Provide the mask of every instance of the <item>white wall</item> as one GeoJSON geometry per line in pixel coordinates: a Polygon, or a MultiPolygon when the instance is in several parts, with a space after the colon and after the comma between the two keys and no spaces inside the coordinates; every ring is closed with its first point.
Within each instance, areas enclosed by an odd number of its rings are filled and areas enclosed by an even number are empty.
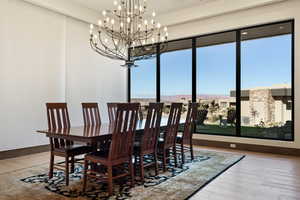
{"type": "Polygon", "coordinates": [[[0,7],[0,151],[40,145],[49,143],[44,135],[36,134],[34,130],[47,128],[45,102],[69,102],[71,124],[76,125],[81,124],[82,118],[80,101],[98,101],[102,110],[106,110],[105,103],[109,101],[126,101],[126,73],[119,65],[96,54],[89,47],[88,24],[64,16],[19,0],[0,0],[0,7]]]}
{"type": "Polygon", "coordinates": [[[82,22],[76,21],[68,18],[66,21],[66,94],[66,100],[70,107],[69,111],[73,120],[73,125],[80,125],[82,122],[82,110],[79,106],[81,102],[89,101],[93,101],[101,103],[100,106],[102,121],[108,121],[106,102],[111,102],[126,101],[126,97],[127,85],[125,84],[127,75],[125,69],[120,66],[122,63],[100,56],[93,51],[91,49],[89,45],[89,39],[87,35],[89,28],[87,24],[82,22]],[[83,58],[89,58],[87,59],[81,59],[83,58]]]}
{"type": "Polygon", "coordinates": [[[298,122],[300,118],[300,105],[298,102],[300,98],[300,53],[299,55],[300,47],[300,41],[299,37],[300,29],[300,0],[289,0],[284,2],[262,7],[250,9],[233,13],[187,23],[175,26],[169,27],[169,32],[172,39],[217,32],[243,27],[289,19],[295,19],[295,91],[295,142],[290,142],[266,140],[243,138],[229,137],[205,135],[196,135],[195,137],[201,139],[244,143],[287,147],[296,148],[300,148],[300,125],[298,122]]]}

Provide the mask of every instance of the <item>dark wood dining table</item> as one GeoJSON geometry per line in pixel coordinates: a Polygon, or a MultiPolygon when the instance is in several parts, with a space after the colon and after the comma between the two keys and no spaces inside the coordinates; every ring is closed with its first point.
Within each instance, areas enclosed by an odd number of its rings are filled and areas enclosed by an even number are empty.
{"type": "MultiPolygon", "coordinates": [[[[58,129],[37,130],[38,134],[39,133],[45,134],[48,137],[54,138],[58,138],[76,142],[81,142],[93,144],[111,137],[113,131],[114,125],[113,123],[102,123],[101,125],[97,126],[82,126],[66,128],[58,129]]],[[[136,131],[136,135],[141,134],[142,134],[145,126],[145,120],[138,120],[137,123],[136,131]]],[[[161,131],[162,131],[166,128],[167,124],[167,118],[162,118],[161,123],[161,131]]]]}

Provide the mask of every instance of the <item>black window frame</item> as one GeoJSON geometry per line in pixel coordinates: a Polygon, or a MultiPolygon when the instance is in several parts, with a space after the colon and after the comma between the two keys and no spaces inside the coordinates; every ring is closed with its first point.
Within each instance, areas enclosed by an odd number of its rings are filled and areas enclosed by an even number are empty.
{"type": "MultiPolygon", "coordinates": [[[[196,103],[197,91],[197,49],[196,42],[197,38],[205,37],[225,33],[232,32],[236,32],[236,102],[237,122],[236,131],[235,135],[218,134],[210,133],[200,133],[206,135],[210,135],[232,137],[248,138],[269,140],[290,141],[295,141],[295,135],[294,137],[295,129],[295,86],[295,79],[294,75],[295,63],[295,19],[290,19],[286,20],[269,23],[266,23],[258,25],[243,27],[236,29],[229,30],[218,32],[177,39],[171,40],[167,42],[173,42],[185,40],[192,40],[192,75],[191,73],[192,81],[192,101],[196,103]],[[245,29],[257,28],[260,27],[279,24],[284,23],[291,23],[291,82],[292,118],[292,135],[291,139],[272,138],[268,138],[251,136],[245,136],[241,135],[241,72],[241,31],[245,29]]],[[[156,60],[156,101],[159,102],[161,101],[160,94],[161,90],[160,83],[160,57],[161,55],[159,43],[155,45],[157,45],[156,60]]],[[[131,69],[129,68],[127,72],[127,97],[129,103],[131,100],[131,69]]]]}

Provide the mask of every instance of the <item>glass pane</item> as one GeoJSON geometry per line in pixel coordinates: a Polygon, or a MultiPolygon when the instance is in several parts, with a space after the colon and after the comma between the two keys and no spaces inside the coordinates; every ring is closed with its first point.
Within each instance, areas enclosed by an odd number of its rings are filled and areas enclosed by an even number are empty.
{"type": "Polygon", "coordinates": [[[156,59],[148,59],[150,60],[146,60],[136,61],[138,62],[134,63],[138,65],[138,67],[132,68],[131,71],[131,102],[140,102],[144,116],[146,115],[147,107],[150,102],[156,102],[156,59]]]}
{"type": "Polygon", "coordinates": [[[198,122],[196,128],[196,133],[203,133],[223,135],[236,135],[236,99],[234,95],[231,96],[231,91],[234,91],[236,86],[236,43],[231,41],[235,41],[235,32],[215,35],[208,38],[204,37],[197,39],[197,100],[200,104],[200,109],[198,116],[198,122]],[[206,41],[212,42],[210,44],[206,41]]]}
{"type": "MultiPolygon", "coordinates": [[[[181,50],[172,51],[161,54],[161,102],[164,102],[165,105],[163,115],[165,117],[167,117],[169,113],[171,102],[183,102],[183,111],[180,119],[185,119],[187,110],[188,104],[192,99],[192,49],[185,49],[181,50]]],[[[191,47],[191,42],[189,39],[189,43],[191,47]]]]}
{"type": "MultiPolygon", "coordinates": [[[[259,38],[255,37],[253,38],[249,37],[256,31],[261,32],[266,32],[269,27],[263,29],[252,29],[242,31],[241,56],[242,63],[241,68],[241,136],[264,138],[289,140],[292,139],[292,109],[291,86],[291,44],[292,34],[281,34],[276,36],[259,38]]],[[[290,30],[290,25],[281,24],[272,26],[272,35],[276,30],[281,31],[287,29],[286,31],[290,30]]]]}

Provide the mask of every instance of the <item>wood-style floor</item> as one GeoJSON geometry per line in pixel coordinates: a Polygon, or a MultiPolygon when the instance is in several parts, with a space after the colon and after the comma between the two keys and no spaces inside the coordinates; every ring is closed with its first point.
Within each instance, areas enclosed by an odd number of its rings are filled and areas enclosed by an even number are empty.
{"type": "MultiPolygon", "coordinates": [[[[300,200],[300,157],[295,157],[251,152],[220,149],[215,148],[199,147],[201,148],[218,151],[226,151],[243,153],[247,156],[241,161],[232,167],[195,194],[191,199],[196,200],[200,199],[203,200],[300,200]]],[[[42,162],[49,163],[49,153],[41,153],[5,160],[0,160],[0,174],[32,166],[42,162]]]]}

